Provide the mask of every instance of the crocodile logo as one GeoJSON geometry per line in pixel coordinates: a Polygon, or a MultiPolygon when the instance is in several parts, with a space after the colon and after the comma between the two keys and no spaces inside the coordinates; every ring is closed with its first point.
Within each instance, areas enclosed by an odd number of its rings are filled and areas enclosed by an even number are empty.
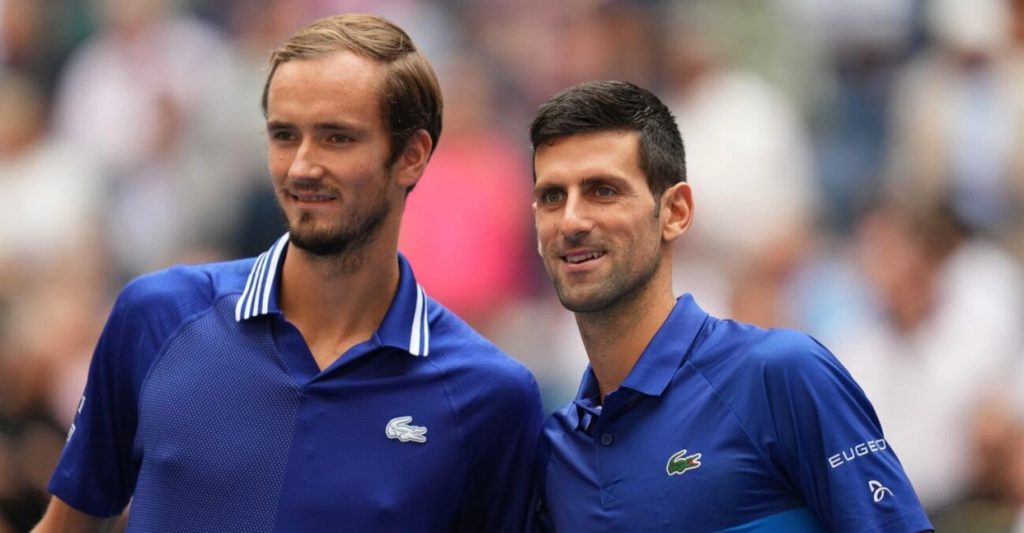
{"type": "Polygon", "coordinates": [[[666,471],[669,476],[682,474],[688,471],[699,468],[702,465],[700,461],[702,454],[698,452],[691,455],[687,455],[687,450],[684,449],[677,452],[670,457],[666,465],[666,471]]]}
{"type": "Polygon", "coordinates": [[[412,416],[402,416],[391,419],[387,424],[385,431],[387,437],[402,442],[407,442],[426,443],[426,438],[427,428],[420,426],[412,426],[408,425],[412,420],[412,416]]]}

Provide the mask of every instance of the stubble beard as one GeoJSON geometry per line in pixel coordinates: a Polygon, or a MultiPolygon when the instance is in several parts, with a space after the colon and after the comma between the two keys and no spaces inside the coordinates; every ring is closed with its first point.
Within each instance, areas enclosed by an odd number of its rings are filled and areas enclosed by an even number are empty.
{"type": "MultiPolygon", "coordinates": [[[[573,287],[555,274],[555,267],[547,269],[560,302],[566,309],[578,314],[588,314],[605,312],[620,308],[638,299],[645,291],[657,272],[660,265],[660,241],[651,244],[641,260],[634,265],[612,265],[612,271],[606,279],[588,283],[589,287],[583,287],[581,283],[573,287]]],[[[555,261],[561,261],[561,257],[556,257],[555,261]]]]}
{"type": "Polygon", "coordinates": [[[351,205],[337,224],[328,226],[316,224],[314,216],[309,213],[301,213],[297,221],[293,224],[278,202],[278,207],[282,212],[289,235],[290,244],[319,259],[331,260],[338,263],[343,270],[351,271],[365,263],[370,245],[376,240],[391,210],[391,206],[386,197],[386,190],[384,186],[372,199],[369,205],[351,205]]]}

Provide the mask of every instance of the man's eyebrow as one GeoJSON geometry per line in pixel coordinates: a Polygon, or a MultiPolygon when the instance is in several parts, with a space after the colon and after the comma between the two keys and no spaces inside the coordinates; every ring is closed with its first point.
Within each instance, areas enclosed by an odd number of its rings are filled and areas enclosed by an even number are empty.
{"type": "Polygon", "coordinates": [[[591,175],[585,177],[580,180],[581,185],[585,187],[603,184],[620,185],[626,183],[627,180],[620,176],[607,174],[597,174],[591,175]]]}
{"type": "MultiPolygon", "coordinates": [[[[359,129],[357,125],[341,122],[332,121],[330,122],[318,122],[313,125],[315,129],[326,130],[355,130],[359,129]]],[[[292,123],[284,121],[273,120],[267,122],[267,129],[270,130],[295,128],[295,127],[292,123]]]]}
{"type": "Polygon", "coordinates": [[[351,130],[360,129],[355,125],[350,123],[331,121],[329,122],[319,122],[314,124],[314,129],[329,130],[351,130]]]}

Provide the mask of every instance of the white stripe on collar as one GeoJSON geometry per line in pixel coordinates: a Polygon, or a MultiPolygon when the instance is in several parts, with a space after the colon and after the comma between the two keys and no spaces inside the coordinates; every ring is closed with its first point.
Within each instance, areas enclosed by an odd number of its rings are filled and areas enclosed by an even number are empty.
{"type": "Polygon", "coordinates": [[[429,325],[426,296],[421,286],[418,283],[416,287],[417,293],[416,307],[411,328],[409,352],[413,355],[426,357],[429,353],[429,325]]]}
{"type": "MultiPolygon", "coordinates": [[[[269,313],[269,305],[275,279],[282,253],[288,242],[289,234],[287,233],[274,243],[272,247],[258,256],[251,270],[242,293],[236,305],[235,318],[237,322],[269,313]]],[[[421,286],[416,284],[416,305],[410,333],[409,350],[412,355],[426,357],[429,353],[429,340],[430,336],[427,298],[421,286]]]]}
{"type": "Polygon", "coordinates": [[[250,273],[244,289],[236,305],[235,314],[236,321],[240,321],[269,313],[269,302],[275,276],[278,269],[281,253],[287,243],[289,235],[286,233],[274,243],[272,247],[258,256],[250,273]]]}

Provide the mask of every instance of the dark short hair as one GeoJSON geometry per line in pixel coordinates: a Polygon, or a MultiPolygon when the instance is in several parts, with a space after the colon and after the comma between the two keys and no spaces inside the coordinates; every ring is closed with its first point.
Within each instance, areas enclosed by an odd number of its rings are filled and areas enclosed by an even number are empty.
{"type": "Polygon", "coordinates": [[[443,100],[436,76],[430,64],[405,31],[382,17],[362,14],[343,14],[317,20],[295,33],[271,54],[270,65],[261,101],[263,112],[267,113],[268,93],[271,80],[280,64],[294,60],[310,59],[341,51],[348,51],[384,65],[385,71],[379,94],[382,117],[389,134],[391,143],[388,166],[397,161],[414,132],[423,128],[432,139],[432,150],[437,146],[442,127],[443,100]]]}
{"type": "Polygon", "coordinates": [[[656,199],[668,188],[677,183],[686,181],[685,156],[683,142],[674,118],[665,104],[649,91],[634,84],[622,81],[591,81],[574,86],[562,91],[542,105],[530,127],[531,142],[534,153],[542,145],[563,137],[592,132],[618,130],[637,131],[639,135],[639,164],[656,199]]]}

